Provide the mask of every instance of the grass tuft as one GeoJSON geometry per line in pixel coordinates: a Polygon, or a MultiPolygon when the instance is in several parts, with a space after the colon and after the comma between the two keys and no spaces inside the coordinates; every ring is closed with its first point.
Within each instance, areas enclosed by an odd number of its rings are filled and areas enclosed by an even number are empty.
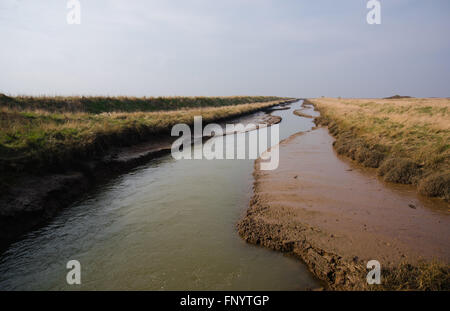
{"type": "Polygon", "coordinates": [[[404,262],[394,269],[387,269],[382,272],[383,278],[382,285],[378,285],[384,290],[403,290],[438,291],[450,291],[450,266],[436,262],[430,263],[423,261],[418,264],[412,265],[404,262]]]}
{"type": "Polygon", "coordinates": [[[419,184],[418,188],[420,193],[427,196],[434,197],[442,197],[449,201],[450,201],[450,173],[437,173],[423,179],[419,184]]]}
{"type": "Polygon", "coordinates": [[[409,159],[405,158],[391,158],[383,162],[383,163],[379,168],[377,172],[379,176],[383,176],[385,181],[390,182],[405,184],[414,184],[420,175],[421,171],[418,165],[409,159]]]}

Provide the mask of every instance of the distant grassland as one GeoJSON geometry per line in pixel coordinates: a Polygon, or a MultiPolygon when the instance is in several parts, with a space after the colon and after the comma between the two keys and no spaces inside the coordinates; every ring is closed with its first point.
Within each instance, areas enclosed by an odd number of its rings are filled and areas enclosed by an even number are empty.
{"type": "Polygon", "coordinates": [[[321,113],[321,117],[317,120],[319,124],[328,125],[330,132],[336,137],[335,148],[338,153],[346,155],[366,166],[378,168],[378,174],[387,181],[408,184],[416,184],[423,195],[440,197],[450,200],[450,99],[446,98],[367,99],[347,99],[322,98],[309,100],[321,113]]]}
{"type": "Polygon", "coordinates": [[[83,97],[53,97],[43,96],[39,97],[23,96],[11,97],[0,94],[0,106],[20,110],[43,110],[57,113],[80,112],[93,113],[95,114],[107,112],[141,112],[164,111],[190,108],[209,107],[217,107],[279,100],[280,98],[276,97],[262,96],[244,96],[222,97],[83,97]]]}
{"type": "Polygon", "coordinates": [[[194,116],[202,115],[205,123],[248,113],[286,101],[288,98],[268,97],[184,97],[162,98],[58,97],[9,97],[0,95],[0,169],[7,171],[34,170],[51,165],[58,166],[68,162],[99,155],[111,147],[126,145],[148,139],[149,135],[169,132],[173,125],[179,123],[192,124],[194,116]]]}

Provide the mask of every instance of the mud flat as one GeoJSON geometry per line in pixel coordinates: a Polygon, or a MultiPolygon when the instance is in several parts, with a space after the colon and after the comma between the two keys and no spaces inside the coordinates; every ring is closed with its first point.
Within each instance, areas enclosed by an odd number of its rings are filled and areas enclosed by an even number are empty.
{"type": "Polygon", "coordinates": [[[280,165],[275,171],[259,171],[259,160],[255,162],[254,194],[247,213],[238,224],[239,234],[248,242],[291,254],[305,262],[313,273],[327,284],[327,289],[449,289],[450,235],[450,215],[447,202],[419,196],[412,186],[386,184],[378,178],[373,170],[362,168],[347,160],[336,155],[332,148],[333,139],[325,128],[319,128],[312,131],[293,135],[280,144],[280,165]],[[369,260],[378,260],[383,270],[381,286],[369,288],[366,281],[367,270],[366,265],[369,260]],[[419,267],[426,267],[426,273],[419,267]],[[409,270],[403,273],[401,269],[409,270]]]}
{"type": "Polygon", "coordinates": [[[304,109],[299,109],[294,111],[293,113],[298,116],[308,118],[315,118],[312,116],[304,113],[301,111],[305,109],[303,108],[304,109]]]}

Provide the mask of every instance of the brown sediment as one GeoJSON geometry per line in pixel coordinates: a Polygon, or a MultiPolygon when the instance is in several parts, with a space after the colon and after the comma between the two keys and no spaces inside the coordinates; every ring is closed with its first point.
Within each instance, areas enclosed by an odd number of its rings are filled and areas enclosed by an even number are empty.
{"type": "MultiPolygon", "coordinates": [[[[39,174],[26,174],[15,176],[13,184],[9,185],[8,190],[0,194],[0,253],[23,234],[43,225],[52,218],[63,208],[67,206],[94,187],[116,176],[126,172],[153,159],[170,153],[172,143],[178,137],[172,137],[166,134],[148,135],[146,141],[127,147],[113,147],[105,155],[72,163],[69,167],[59,172],[50,172],[39,174]]],[[[264,125],[268,126],[281,122],[281,117],[264,114],[253,114],[221,120],[217,123],[223,127],[227,121],[235,123],[264,125]]],[[[204,137],[205,141],[210,137],[204,137]]]]}
{"type": "Polygon", "coordinates": [[[450,215],[447,204],[440,200],[422,197],[409,185],[389,185],[378,179],[372,169],[362,168],[347,160],[336,156],[332,148],[333,139],[323,127],[304,134],[296,134],[285,140],[279,145],[280,157],[279,167],[273,171],[259,171],[260,160],[255,162],[255,173],[254,194],[247,212],[238,225],[239,234],[248,242],[291,254],[301,259],[318,278],[326,282],[329,289],[372,289],[366,282],[366,265],[369,260],[378,260],[383,268],[382,285],[375,289],[449,289],[450,235],[450,215]],[[427,283],[417,276],[426,274],[431,281],[427,283]],[[435,269],[430,262],[434,260],[438,262],[435,269]],[[434,273],[425,273],[426,269],[434,273]],[[409,276],[405,271],[411,271],[409,276]]]}
{"type": "MultiPolygon", "coordinates": [[[[263,127],[267,127],[276,124],[280,123],[283,119],[279,116],[274,116],[269,114],[254,120],[253,122],[248,120],[243,120],[237,119],[235,123],[239,123],[244,124],[245,128],[243,132],[248,132],[259,129],[259,128],[263,127]],[[245,122],[240,122],[243,121],[245,122]]],[[[224,128],[223,136],[228,135],[235,134],[238,132],[234,130],[229,132],[225,132],[226,128],[224,128]]],[[[214,134],[214,136],[222,136],[218,134],[214,134]]]]}
{"type": "Polygon", "coordinates": [[[279,116],[269,115],[265,117],[257,124],[263,124],[267,126],[273,125],[275,124],[279,124],[282,120],[283,119],[279,116]]]}
{"type": "Polygon", "coordinates": [[[306,114],[300,111],[303,109],[298,109],[300,110],[294,110],[293,113],[298,116],[308,118],[314,118],[313,116],[306,114]]]}

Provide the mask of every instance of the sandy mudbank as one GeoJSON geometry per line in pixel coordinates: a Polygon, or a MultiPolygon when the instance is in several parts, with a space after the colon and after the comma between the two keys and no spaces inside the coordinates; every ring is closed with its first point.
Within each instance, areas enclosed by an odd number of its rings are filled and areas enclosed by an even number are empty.
{"type": "Polygon", "coordinates": [[[304,113],[301,111],[305,109],[304,107],[303,109],[295,110],[293,113],[298,116],[306,118],[315,118],[312,116],[304,113]]]}
{"type": "Polygon", "coordinates": [[[410,263],[414,265],[421,259],[427,260],[436,259],[448,266],[450,259],[450,219],[447,205],[442,202],[420,197],[412,187],[401,185],[390,187],[378,179],[373,172],[358,168],[352,163],[336,156],[332,147],[333,138],[329,135],[326,128],[320,128],[307,133],[293,135],[280,144],[280,165],[276,171],[259,171],[259,161],[255,161],[255,173],[254,194],[248,211],[238,225],[239,233],[246,241],[273,249],[290,253],[304,261],[316,276],[327,283],[330,289],[367,289],[366,276],[366,265],[369,260],[378,260],[384,269],[396,268],[400,263],[410,263]]]}

